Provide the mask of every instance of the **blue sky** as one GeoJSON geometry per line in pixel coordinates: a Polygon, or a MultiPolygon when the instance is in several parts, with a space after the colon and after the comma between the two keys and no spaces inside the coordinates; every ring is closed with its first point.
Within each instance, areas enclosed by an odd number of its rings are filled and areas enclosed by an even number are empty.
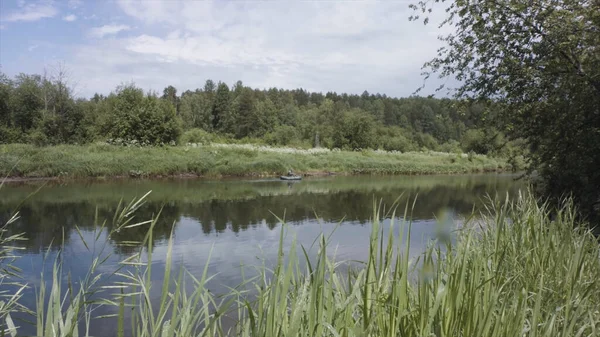
{"type": "MultiPolygon", "coordinates": [[[[435,55],[441,44],[436,37],[442,33],[435,24],[426,25],[407,21],[412,12],[408,8],[410,1],[235,1],[123,0],[110,1],[92,0],[0,0],[0,70],[10,76],[20,73],[52,73],[60,63],[67,70],[75,93],[81,96],[91,96],[94,92],[108,93],[121,83],[134,82],[145,89],[161,91],[166,85],[173,85],[180,91],[202,87],[207,78],[232,84],[239,79],[247,85],[262,88],[275,87],[292,88],[302,87],[309,90],[360,93],[365,90],[396,96],[408,96],[422,84],[421,65],[435,55]]],[[[441,81],[435,80],[429,83],[424,93],[430,93],[441,81]]]]}

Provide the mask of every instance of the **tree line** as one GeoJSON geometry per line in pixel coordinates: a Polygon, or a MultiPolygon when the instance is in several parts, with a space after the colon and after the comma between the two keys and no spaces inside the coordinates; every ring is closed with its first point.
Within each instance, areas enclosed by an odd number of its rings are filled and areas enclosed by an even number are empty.
{"type": "Polygon", "coordinates": [[[11,79],[0,73],[0,143],[32,143],[37,145],[82,144],[96,141],[148,145],[208,142],[215,139],[261,142],[277,146],[327,147],[352,150],[372,148],[397,151],[432,150],[451,152],[471,152],[486,154],[500,154],[505,152],[505,138],[493,121],[494,113],[488,104],[466,104],[457,100],[420,97],[395,98],[363,91],[362,95],[312,92],[301,89],[289,90],[274,88],[263,90],[250,88],[239,81],[230,87],[226,83],[207,80],[201,88],[179,93],[175,87],[167,86],[162,93],[146,92],[133,84],[120,85],[108,95],[96,94],[89,99],[76,97],[63,77],[20,74],[11,79]]]}

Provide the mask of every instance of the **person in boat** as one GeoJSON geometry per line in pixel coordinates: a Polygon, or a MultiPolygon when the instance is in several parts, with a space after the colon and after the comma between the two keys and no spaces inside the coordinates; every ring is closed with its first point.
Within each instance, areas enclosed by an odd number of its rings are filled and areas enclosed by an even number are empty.
{"type": "Polygon", "coordinates": [[[287,176],[289,177],[294,176],[293,170],[289,169],[291,170],[288,170],[287,176]]]}

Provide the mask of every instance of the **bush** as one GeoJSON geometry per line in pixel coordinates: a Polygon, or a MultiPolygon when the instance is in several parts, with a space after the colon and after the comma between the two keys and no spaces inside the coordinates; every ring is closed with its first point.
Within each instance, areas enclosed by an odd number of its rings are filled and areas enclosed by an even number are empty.
{"type": "Polygon", "coordinates": [[[0,126],[0,144],[20,143],[25,141],[25,134],[21,131],[17,129],[8,127],[1,125],[0,126]]]}
{"type": "Polygon", "coordinates": [[[42,130],[38,129],[33,130],[28,136],[28,142],[34,145],[39,146],[45,146],[49,144],[49,142],[48,138],[45,133],[42,130]]]}
{"type": "Polygon", "coordinates": [[[279,125],[271,132],[265,135],[264,139],[267,144],[272,145],[278,145],[285,146],[289,145],[294,142],[296,142],[299,138],[295,127],[287,125],[279,125]]]}
{"type": "Polygon", "coordinates": [[[439,146],[439,151],[443,152],[452,153],[462,153],[459,142],[455,140],[449,140],[449,141],[439,146]]]}
{"type": "Polygon", "coordinates": [[[395,151],[406,152],[410,151],[414,149],[414,144],[410,140],[405,137],[401,135],[398,135],[390,138],[385,138],[381,141],[383,149],[387,151],[395,151]]]}
{"type": "Polygon", "coordinates": [[[181,142],[184,144],[192,143],[193,144],[198,144],[207,145],[211,144],[213,140],[213,136],[205,130],[197,128],[189,130],[184,133],[181,138],[181,142]]]}
{"type": "Polygon", "coordinates": [[[353,110],[345,112],[342,119],[336,127],[332,137],[333,142],[332,146],[337,148],[344,149],[353,150],[369,148],[373,148],[375,144],[375,123],[372,117],[353,110]]]}
{"type": "Polygon", "coordinates": [[[524,170],[527,166],[525,159],[522,155],[516,155],[514,156],[509,156],[507,160],[507,162],[510,166],[512,171],[515,172],[524,170]]]}
{"type": "Polygon", "coordinates": [[[428,150],[437,150],[438,146],[439,146],[437,141],[431,134],[417,133],[416,133],[414,138],[416,142],[420,148],[425,148],[428,150]]]}
{"type": "Polygon", "coordinates": [[[469,151],[468,154],[468,159],[471,163],[474,160],[476,153],[473,151],[469,151]]]}
{"type": "MultiPolygon", "coordinates": [[[[38,146],[45,145],[53,145],[61,143],[62,138],[61,133],[59,119],[55,116],[46,116],[41,123],[41,129],[36,129],[33,133],[37,132],[42,133],[45,138],[44,144],[36,144],[31,138],[30,140],[33,144],[38,146]]],[[[42,141],[38,134],[37,136],[38,140],[36,141],[42,141]]]]}
{"type": "Polygon", "coordinates": [[[264,145],[266,144],[264,139],[263,138],[249,137],[242,137],[244,138],[237,139],[233,139],[233,143],[238,144],[249,144],[264,145]]]}
{"type": "Polygon", "coordinates": [[[488,154],[491,149],[487,139],[483,130],[476,129],[472,129],[466,131],[462,138],[462,147],[465,152],[474,152],[480,154],[488,154]]]}

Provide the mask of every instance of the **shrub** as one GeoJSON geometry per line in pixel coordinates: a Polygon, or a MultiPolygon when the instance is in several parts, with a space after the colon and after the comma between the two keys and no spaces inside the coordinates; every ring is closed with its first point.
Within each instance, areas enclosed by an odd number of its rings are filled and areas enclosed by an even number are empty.
{"type": "Polygon", "coordinates": [[[469,151],[468,154],[468,159],[471,163],[474,160],[476,153],[473,151],[469,151]]]}
{"type": "Polygon", "coordinates": [[[45,146],[49,144],[49,142],[48,138],[45,133],[42,130],[38,129],[34,129],[28,136],[28,142],[34,145],[39,146],[45,146]]]}
{"type": "Polygon", "coordinates": [[[414,144],[408,139],[402,135],[398,135],[390,138],[385,138],[381,141],[383,149],[387,151],[395,151],[406,152],[410,151],[414,149],[414,144]]]}
{"type": "Polygon", "coordinates": [[[465,152],[474,152],[480,154],[488,154],[491,149],[487,139],[483,130],[475,129],[470,130],[466,131],[462,138],[462,147],[465,152]]]}
{"type": "Polygon", "coordinates": [[[24,137],[25,135],[21,130],[0,125],[0,144],[20,143],[25,141],[24,137]]]}
{"type": "Polygon", "coordinates": [[[420,148],[425,148],[428,150],[437,150],[438,146],[438,142],[437,141],[431,134],[417,133],[416,133],[414,138],[417,144],[420,148]]]}
{"type": "Polygon", "coordinates": [[[238,144],[256,144],[263,145],[265,144],[265,140],[261,138],[249,137],[244,137],[240,139],[233,139],[233,143],[238,144]]]}
{"type": "Polygon", "coordinates": [[[265,135],[264,139],[267,144],[272,145],[280,145],[285,146],[290,144],[298,140],[298,134],[295,127],[287,125],[279,125],[271,132],[265,135]]]}
{"type": "Polygon", "coordinates": [[[207,145],[211,144],[213,140],[213,136],[205,130],[197,128],[195,128],[185,132],[182,136],[181,140],[183,144],[189,144],[187,143],[207,145]]]}
{"type": "Polygon", "coordinates": [[[442,152],[453,153],[462,153],[459,142],[455,140],[449,140],[449,141],[439,146],[439,150],[442,152]]]}
{"type": "MultiPolygon", "coordinates": [[[[41,129],[36,129],[33,133],[38,132],[43,134],[45,139],[45,143],[41,145],[46,145],[53,144],[53,145],[61,143],[61,133],[59,119],[55,116],[46,116],[41,123],[41,129]]],[[[39,145],[33,142],[33,138],[29,140],[35,145],[39,145]]],[[[38,141],[41,139],[38,134],[38,141]]]]}
{"type": "Polygon", "coordinates": [[[361,113],[357,111],[349,111],[344,113],[344,115],[340,123],[335,129],[332,138],[333,142],[332,146],[337,148],[353,150],[368,148],[373,148],[375,144],[375,123],[372,117],[361,113]]]}

